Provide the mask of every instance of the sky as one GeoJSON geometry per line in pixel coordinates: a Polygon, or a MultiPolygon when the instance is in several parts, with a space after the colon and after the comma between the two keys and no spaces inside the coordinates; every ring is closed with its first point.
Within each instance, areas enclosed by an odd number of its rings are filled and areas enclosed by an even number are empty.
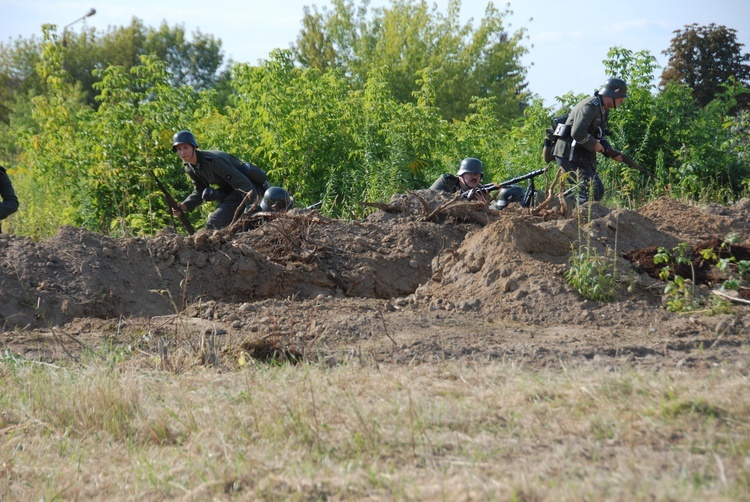
{"type": "MultiPolygon", "coordinates": [[[[515,32],[522,28],[526,31],[525,45],[529,51],[521,61],[528,71],[527,80],[531,92],[543,99],[546,106],[557,105],[555,98],[568,92],[589,93],[600,87],[607,77],[602,63],[611,47],[621,47],[636,52],[647,49],[664,68],[668,60],[661,53],[669,47],[675,31],[694,23],[703,26],[713,23],[734,29],[745,53],[750,51],[750,3],[746,0],[629,0],[625,1],[559,0],[512,0],[493,2],[502,11],[508,2],[512,14],[504,18],[508,31],[515,32]]],[[[256,64],[276,48],[289,48],[300,32],[304,6],[331,7],[330,0],[210,0],[0,0],[0,41],[6,43],[15,38],[41,37],[42,24],[56,24],[60,34],[64,26],[73,23],[68,29],[79,30],[85,26],[104,31],[111,27],[127,26],[135,16],[147,26],[158,28],[165,20],[169,26],[182,25],[188,35],[198,30],[221,39],[225,58],[256,64]],[[97,9],[95,15],[79,20],[91,8],[97,9]]],[[[476,29],[490,0],[461,0],[461,23],[471,22],[476,29]]],[[[436,5],[440,12],[446,13],[448,0],[428,0],[428,6],[436,5]]],[[[390,0],[370,0],[370,7],[390,6],[390,0]]]]}

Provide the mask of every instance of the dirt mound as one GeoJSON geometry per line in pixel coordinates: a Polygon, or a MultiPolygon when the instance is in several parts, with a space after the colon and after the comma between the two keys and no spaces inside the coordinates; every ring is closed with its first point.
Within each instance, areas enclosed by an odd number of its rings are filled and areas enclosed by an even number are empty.
{"type": "MultiPolygon", "coordinates": [[[[676,344],[684,349],[713,342],[719,328],[723,344],[736,344],[747,326],[747,306],[738,302],[733,318],[694,322],[665,310],[653,254],[659,247],[671,249],[684,241],[697,250],[711,238],[719,254],[726,235],[738,236],[731,253],[738,257],[748,249],[750,201],[744,200],[732,207],[696,206],[662,198],[636,211],[612,210],[598,204],[567,217],[539,217],[516,205],[499,212],[427,190],[393,197],[389,203],[375,204],[373,214],[359,221],[331,220],[314,212],[295,212],[268,219],[246,232],[202,232],[188,237],[167,229],[154,238],[115,239],[65,226],[54,237],[40,242],[0,233],[0,316],[5,330],[40,329],[36,335],[8,337],[5,348],[19,344],[34,353],[48,334],[44,327],[67,325],[75,336],[101,336],[98,319],[138,324],[146,318],[145,332],[158,333],[154,319],[188,315],[200,329],[241,337],[232,347],[252,347],[263,353],[265,336],[278,341],[284,354],[308,354],[311,344],[334,360],[342,357],[341,347],[356,347],[364,340],[382,340],[375,352],[396,362],[411,360],[429,361],[449,357],[493,358],[512,353],[533,353],[536,361],[554,360],[562,354],[591,354],[601,349],[619,355],[626,339],[638,358],[658,342],[654,332],[693,339],[676,344]],[[612,303],[586,301],[564,281],[571,254],[582,249],[617,258],[617,273],[622,280],[612,303]]],[[[723,278],[712,269],[705,274],[707,288],[718,286],[723,278]]]]}

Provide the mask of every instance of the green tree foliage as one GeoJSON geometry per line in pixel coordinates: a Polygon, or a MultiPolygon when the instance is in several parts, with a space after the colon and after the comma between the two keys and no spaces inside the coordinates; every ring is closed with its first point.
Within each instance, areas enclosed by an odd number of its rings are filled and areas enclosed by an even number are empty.
{"type": "Polygon", "coordinates": [[[511,35],[505,28],[503,19],[510,11],[499,11],[490,3],[478,28],[474,29],[470,23],[462,26],[459,21],[460,0],[450,0],[447,14],[443,14],[423,0],[393,0],[390,6],[368,10],[366,1],[357,7],[352,0],[334,0],[332,9],[305,8],[302,31],[292,49],[296,59],[303,66],[323,71],[334,68],[342,69],[356,85],[363,86],[373,68],[388,67],[387,84],[398,102],[415,102],[422,73],[430,70],[435,94],[435,104],[447,119],[462,119],[470,113],[472,99],[493,97],[494,112],[505,121],[520,117],[523,103],[529,98],[525,81],[526,72],[519,60],[528,51],[521,44],[524,34],[523,29],[511,35]]]}
{"type": "Polygon", "coordinates": [[[42,88],[42,83],[39,76],[35,70],[36,65],[40,59],[42,50],[41,43],[33,36],[29,40],[19,38],[7,43],[0,42],[0,123],[9,123],[11,114],[13,114],[17,96],[27,100],[31,92],[42,88]]]}
{"type": "Polygon", "coordinates": [[[383,68],[372,71],[362,91],[351,91],[351,84],[340,71],[321,72],[316,69],[296,69],[289,51],[276,51],[263,67],[236,65],[233,70],[236,103],[228,110],[230,131],[205,131],[212,144],[229,148],[267,169],[272,181],[291,190],[299,201],[326,200],[326,208],[331,214],[350,216],[362,213],[355,201],[389,198],[390,194],[424,186],[427,174],[436,163],[433,151],[446,125],[430,101],[431,89],[425,80],[421,99],[416,103],[400,104],[393,99],[387,84],[387,70],[383,68]],[[216,134],[223,135],[224,141],[220,144],[216,134]]]}
{"type": "Polygon", "coordinates": [[[662,53],[669,57],[669,63],[662,74],[660,85],[665,86],[670,83],[682,83],[692,88],[694,100],[701,106],[706,106],[722,89],[722,85],[728,83],[732,77],[745,86],[750,84],[750,54],[741,52],[743,45],[737,41],[736,30],[712,23],[708,26],[686,25],[683,30],[676,30],[670,47],[662,53]]]}
{"type": "MultiPolygon", "coordinates": [[[[512,119],[498,113],[502,96],[471,94],[464,119],[448,120],[438,100],[445,73],[431,64],[416,72],[411,99],[403,100],[393,83],[399,67],[371,63],[363,74],[353,74],[341,66],[300,67],[291,51],[276,50],[261,65],[234,64],[222,83],[229,91],[201,87],[185,82],[175,86],[173,65],[155,50],[131,63],[128,55],[121,64],[94,68],[91,95],[70,73],[79,62],[71,57],[70,46],[63,46],[53,26],[47,26],[39,53],[31,49],[26,53],[34,64],[33,82],[13,81],[18,90],[7,123],[1,123],[5,152],[13,152],[9,166],[23,208],[9,219],[9,230],[39,238],[53,234],[60,225],[74,225],[113,235],[154,234],[174,222],[148,171],[153,170],[179,201],[193,188],[170,144],[173,133],[186,128],[194,132],[203,149],[223,149],[266,170],[272,183],[289,189],[301,206],[323,199],[323,212],[334,217],[360,217],[368,211],[359,201],[387,201],[395,194],[429,186],[441,173],[455,173],[462,157],[480,157],[486,166],[486,181],[500,181],[542,167],[541,144],[551,115],[559,114],[532,100],[520,115],[512,119]]],[[[628,80],[630,98],[611,115],[612,142],[660,177],[658,184],[624,165],[603,159],[599,169],[608,190],[606,203],[633,206],[664,193],[699,200],[729,202],[747,194],[750,183],[749,113],[733,113],[738,98],[748,93],[748,86],[731,79],[705,107],[696,106],[690,86],[674,83],[657,92],[651,85],[656,66],[650,53],[613,48],[604,62],[604,73],[628,80]]],[[[211,203],[189,215],[197,229],[202,226],[211,203]]],[[[568,93],[559,100],[563,110],[582,98],[568,93]]],[[[164,33],[160,40],[168,54],[173,41],[164,33]]],[[[137,25],[122,36],[136,39],[137,25]]]]}
{"type": "Polygon", "coordinates": [[[746,115],[736,116],[731,112],[736,107],[738,98],[749,92],[748,87],[732,82],[721,87],[715,98],[702,108],[697,107],[693,99],[693,89],[683,84],[671,84],[658,94],[653,93],[651,83],[656,66],[653,57],[646,51],[635,53],[626,49],[613,48],[604,64],[608,74],[623,77],[628,83],[629,99],[611,115],[610,123],[615,146],[625,151],[660,178],[657,184],[636,171],[610,160],[603,161],[600,170],[607,186],[614,187],[614,196],[621,201],[640,202],[657,192],[664,191],[687,198],[727,202],[733,200],[745,190],[750,179],[750,168],[748,142],[738,139],[737,131],[742,130],[746,115]]]}
{"type": "MultiPolygon", "coordinates": [[[[110,27],[106,32],[97,32],[92,27],[78,31],[67,30],[61,34],[56,34],[54,24],[46,27],[49,41],[60,45],[64,50],[62,64],[72,82],[78,82],[88,104],[96,107],[94,84],[97,80],[92,71],[113,66],[120,66],[129,69],[140,64],[140,56],[154,54],[167,63],[172,85],[191,85],[198,89],[212,88],[223,76],[221,69],[223,58],[220,41],[213,36],[196,31],[189,42],[181,25],[170,27],[164,21],[158,30],[144,25],[140,19],[133,18],[130,25],[122,27],[110,27]]],[[[37,95],[45,92],[46,82],[38,78],[35,68],[44,50],[44,44],[33,38],[28,41],[19,39],[10,44],[0,44],[0,76],[2,104],[0,108],[0,121],[8,123],[10,114],[16,103],[23,103],[28,95],[37,95]]]]}

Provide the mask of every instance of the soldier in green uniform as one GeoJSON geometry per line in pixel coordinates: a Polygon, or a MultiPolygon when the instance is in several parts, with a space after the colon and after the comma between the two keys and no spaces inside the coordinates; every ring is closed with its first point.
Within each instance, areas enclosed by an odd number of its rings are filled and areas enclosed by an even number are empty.
{"type": "Polygon", "coordinates": [[[236,212],[243,200],[250,207],[267,187],[266,173],[251,164],[244,163],[232,155],[216,150],[199,150],[195,136],[189,131],[179,131],[174,135],[172,148],[184,162],[184,169],[194,184],[194,191],[172,212],[177,216],[184,212],[193,210],[205,201],[217,201],[217,208],[209,216],[206,223],[206,228],[216,230],[228,226],[232,221],[236,212]],[[251,195],[245,200],[247,194],[251,195]],[[212,185],[219,186],[215,189],[212,185]]]}
{"type": "Polygon", "coordinates": [[[461,163],[457,175],[447,174],[441,175],[432,185],[429,189],[444,191],[449,193],[464,192],[478,186],[483,177],[483,164],[478,158],[464,158],[461,163]]]}
{"type": "Polygon", "coordinates": [[[4,167],[0,165],[0,198],[3,200],[0,203],[0,232],[2,232],[1,221],[17,211],[19,206],[19,202],[14,190],[10,179],[4,167]]]}
{"type": "Polygon", "coordinates": [[[276,186],[272,186],[266,190],[261,201],[260,206],[261,210],[267,212],[285,212],[295,207],[295,203],[293,198],[288,191],[281,187],[276,186]]]}
{"type": "MultiPolygon", "coordinates": [[[[604,186],[596,171],[597,163],[596,153],[606,151],[610,147],[604,138],[608,123],[609,111],[622,104],[627,96],[627,87],[625,82],[618,78],[609,78],[598,92],[578,103],[570,113],[564,125],[559,126],[554,135],[557,139],[553,152],[556,161],[566,171],[575,173],[582,182],[579,188],[578,201],[581,205],[588,201],[590,189],[589,185],[593,180],[593,193],[595,202],[601,200],[604,194],[604,186]]],[[[622,157],[614,157],[618,162],[622,162],[622,157]]]]}

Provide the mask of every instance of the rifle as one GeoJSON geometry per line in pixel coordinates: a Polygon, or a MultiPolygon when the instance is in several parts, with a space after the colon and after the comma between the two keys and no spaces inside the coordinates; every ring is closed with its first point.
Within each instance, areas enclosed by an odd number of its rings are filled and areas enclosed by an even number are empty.
{"type": "Polygon", "coordinates": [[[644,174],[658,181],[658,178],[652,173],[639,165],[630,157],[624,153],[613,148],[606,139],[599,140],[605,149],[602,153],[604,156],[609,158],[614,159],[619,156],[623,157],[622,158],[622,162],[630,167],[638,170],[644,174]]]}
{"type": "Polygon", "coordinates": [[[528,207],[527,202],[530,204],[534,190],[534,178],[546,172],[548,168],[546,167],[505,181],[501,183],[491,183],[478,186],[466,191],[462,192],[461,196],[470,200],[478,196],[485,200],[487,199],[486,195],[493,191],[510,186],[527,179],[531,180],[524,196],[524,207],[528,207]]]}
{"type": "MultiPolygon", "coordinates": [[[[150,172],[155,180],[157,185],[163,193],[165,197],[170,210],[177,210],[179,214],[179,218],[189,235],[195,234],[195,230],[184,212],[179,208],[178,204],[152,170],[150,172]]],[[[170,214],[174,214],[171,211],[170,214]]]]}

